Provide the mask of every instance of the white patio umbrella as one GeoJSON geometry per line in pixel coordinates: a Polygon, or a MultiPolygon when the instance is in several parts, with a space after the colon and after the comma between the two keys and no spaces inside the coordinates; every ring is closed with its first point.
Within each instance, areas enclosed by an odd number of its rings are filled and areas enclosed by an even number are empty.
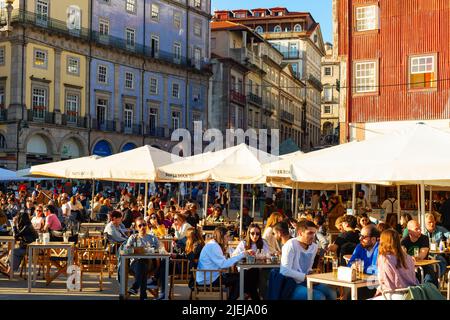
{"type": "Polygon", "coordinates": [[[87,179],[103,180],[121,182],[145,183],[145,197],[144,195],[145,216],[147,212],[148,183],[156,181],[156,172],[157,168],[182,159],[178,156],[160,149],[147,145],[141,147],[102,158],[91,165],[83,167],[77,167],[70,171],[70,176],[87,179]]]}
{"type": "Polygon", "coordinates": [[[374,183],[383,181],[399,185],[416,184],[422,186],[421,190],[422,228],[425,209],[425,185],[438,186],[450,186],[450,133],[419,123],[371,139],[342,145],[328,149],[331,153],[303,159],[292,164],[291,180],[305,182],[338,183],[366,183],[370,181],[374,183]]]}
{"type": "MultiPolygon", "coordinates": [[[[262,165],[279,159],[279,157],[271,155],[260,150],[250,147],[245,144],[244,144],[214,152],[209,152],[189,157],[179,162],[159,168],[158,171],[158,178],[165,180],[170,179],[174,181],[203,181],[207,182],[207,188],[206,195],[208,192],[209,182],[221,182],[237,184],[241,184],[240,229],[242,231],[243,190],[244,184],[261,184],[265,183],[266,179],[263,173],[262,165]]],[[[205,209],[207,204],[207,199],[206,197],[205,209]]]]}

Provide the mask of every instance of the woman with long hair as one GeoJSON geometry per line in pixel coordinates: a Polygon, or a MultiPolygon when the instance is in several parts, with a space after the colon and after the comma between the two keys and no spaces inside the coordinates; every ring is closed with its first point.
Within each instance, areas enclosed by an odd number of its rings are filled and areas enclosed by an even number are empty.
{"type": "MultiPolygon", "coordinates": [[[[415,264],[413,258],[410,256],[402,249],[398,232],[392,229],[389,229],[382,232],[380,239],[379,250],[379,254],[377,262],[378,268],[378,276],[379,286],[375,299],[383,300],[384,298],[381,294],[382,291],[391,291],[397,289],[405,288],[412,286],[418,285],[418,281],[415,274],[415,264]]],[[[402,294],[391,293],[391,300],[404,300],[404,295],[402,294]]]]}
{"type": "MultiPolygon", "coordinates": [[[[261,229],[259,225],[255,223],[251,223],[248,229],[245,240],[241,241],[233,252],[232,256],[238,255],[245,251],[251,250],[253,253],[260,252],[267,256],[270,252],[269,247],[266,241],[261,236],[261,229]]],[[[260,273],[258,268],[252,268],[244,271],[245,275],[244,290],[245,293],[249,294],[252,300],[260,300],[260,296],[258,292],[258,285],[260,281],[260,273]]]]}
{"type": "Polygon", "coordinates": [[[263,234],[261,237],[267,241],[269,247],[270,253],[281,252],[281,249],[279,244],[273,234],[273,227],[275,224],[284,220],[284,217],[282,213],[277,212],[273,212],[269,217],[263,234]]]}
{"type": "Polygon", "coordinates": [[[155,213],[152,213],[148,218],[149,228],[149,232],[153,232],[153,233],[156,237],[160,238],[164,237],[167,233],[167,229],[166,229],[160,216],[155,213]]]}
{"type": "MultiPolygon", "coordinates": [[[[234,265],[248,254],[251,254],[251,250],[245,251],[237,255],[227,259],[225,255],[230,237],[227,228],[220,226],[213,231],[213,237],[203,248],[200,254],[197,270],[216,270],[229,268],[234,265]]],[[[230,300],[234,300],[238,298],[239,290],[239,275],[236,273],[226,273],[222,275],[222,283],[230,289],[228,299],[230,300]]],[[[212,282],[213,286],[219,286],[219,272],[213,272],[210,279],[208,272],[206,275],[206,279],[203,272],[197,271],[196,280],[199,285],[207,284],[208,285],[212,282]]]]}

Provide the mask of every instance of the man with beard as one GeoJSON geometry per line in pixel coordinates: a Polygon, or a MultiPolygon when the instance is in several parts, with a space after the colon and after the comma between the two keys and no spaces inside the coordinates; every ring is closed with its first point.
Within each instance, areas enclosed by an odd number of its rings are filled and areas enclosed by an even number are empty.
{"type": "Polygon", "coordinates": [[[362,228],[360,236],[360,244],[357,245],[349,261],[348,265],[349,267],[353,264],[356,259],[362,260],[364,263],[364,273],[369,274],[378,274],[377,265],[378,254],[379,240],[380,234],[378,230],[374,224],[370,224],[362,228]]]}

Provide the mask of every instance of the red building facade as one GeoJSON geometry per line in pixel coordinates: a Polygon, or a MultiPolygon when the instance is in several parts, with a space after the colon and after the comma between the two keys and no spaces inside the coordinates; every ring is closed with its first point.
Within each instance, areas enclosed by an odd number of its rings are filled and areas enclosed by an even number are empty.
{"type": "Polygon", "coordinates": [[[341,140],[364,139],[368,132],[394,129],[403,123],[423,121],[448,129],[450,121],[450,1],[443,0],[334,0],[334,10],[337,35],[335,39],[343,71],[341,75],[341,140]]]}

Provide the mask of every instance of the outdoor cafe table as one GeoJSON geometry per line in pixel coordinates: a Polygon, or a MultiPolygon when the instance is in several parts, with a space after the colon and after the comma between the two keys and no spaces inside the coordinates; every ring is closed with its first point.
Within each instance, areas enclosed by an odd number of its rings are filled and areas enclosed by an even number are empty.
{"type": "Polygon", "coordinates": [[[308,295],[308,300],[312,300],[313,296],[312,291],[314,282],[320,284],[320,283],[339,287],[346,287],[351,289],[351,300],[358,300],[358,294],[357,292],[359,288],[368,287],[378,287],[378,279],[376,275],[371,275],[363,274],[362,279],[351,282],[344,281],[337,278],[337,273],[330,272],[332,273],[312,274],[306,276],[307,281],[308,295]]]}
{"type": "Polygon", "coordinates": [[[426,266],[433,266],[434,270],[437,272],[437,276],[439,283],[440,281],[439,260],[418,260],[420,261],[415,261],[415,268],[419,270],[420,270],[421,276],[421,281],[423,284],[424,280],[424,272],[423,267],[426,266]]]}
{"type": "Polygon", "coordinates": [[[239,269],[240,284],[239,291],[240,289],[239,300],[244,300],[244,271],[250,269],[254,268],[263,269],[267,269],[280,268],[280,263],[265,262],[268,260],[256,260],[256,262],[254,263],[240,262],[236,265],[239,269]]]}
{"type": "Polygon", "coordinates": [[[168,285],[169,285],[168,281],[169,277],[169,264],[170,254],[152,253],[146,253],[142,254],[121,254],[120,257],[121,261],[120,280],[120,284],[119,299],[123,300],[128,298],[127,290],[128,286],[128,273],[129,268],[127,260],[132,259],[165,259],[165,280],[164,278],[165,283],[164,300],[168,300],[168,294],[169,290],[168,285]]]}
{"type": "Polygon", "coordinates": [[[59,249],[67,250],[67,263],[65,267],[60,270],[67,270],[67,267],[73,264],[73,255],[72,251],[74,247],[74,242],[49,242],[46,244],[33,242],[27,245],[28,249],[28,292],[31,292],[32,284],[36,284],[36,278],[37,274],[35,269],[36,269],[35,261],[38,259],[34,255],[35,251],[47,249],[52,249],[50,250],[59,249]]]}
{"type": "MultiPolygon", "coordinates": [[[[8,247],[7,249],[7,253],[11,252],[10,259],[10,266],[11,266],[9,274],[10,279],[13,279],[14,274],[13,265],[14,256],[12,253],[12,251],[15,247],[15,238],[12,236],[0,236],[0,244],[6,243],[8,247]]],[[[7,266],[2,266],[0,263],[0,268],[2,269],[7,266]]]]}

